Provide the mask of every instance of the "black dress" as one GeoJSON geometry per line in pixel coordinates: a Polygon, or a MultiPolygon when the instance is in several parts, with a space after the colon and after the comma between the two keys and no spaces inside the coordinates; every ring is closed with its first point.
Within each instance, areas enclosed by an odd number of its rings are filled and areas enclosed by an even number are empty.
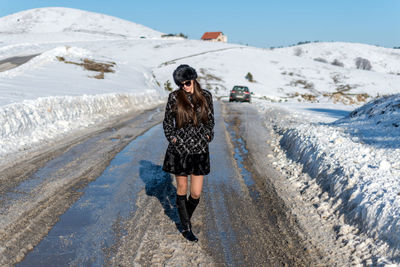
{"type": "MultiPolygon", "coordinates": [[[[213,130],[214,126],[214,115],[212,97],[211,93],[206,90],[202,90],[202,93],[206,100],[209,108],[207,116],[208,118],[207,123],[199,122],[196,127],[191,121],[179,130],[176,125],[176,105],[177,95],[181,89],[178,89],[170,93],[166,107],[163,125],[165,135],[169,143],[165,156],[163,167],[164,171],[177,175],[182,175],[184,176],[192,174],[197,175],[207,175],[210,171],[210,161],[208,144],[212,141],[214,134],[213,130]],[[176,142],[173,143],[174,138],[176,138],[176,142]]],[[[192,94],[183,91],[190,102],[193,104],[192,94]]],[[[195,112],[200,113],[200,107],[195,112]]]]}

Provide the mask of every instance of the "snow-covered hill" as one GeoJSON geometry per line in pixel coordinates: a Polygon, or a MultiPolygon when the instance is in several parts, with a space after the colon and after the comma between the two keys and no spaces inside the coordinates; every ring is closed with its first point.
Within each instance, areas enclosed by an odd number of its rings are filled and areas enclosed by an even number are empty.
{"type": "Polygon", "coordinates": [[[400,50],[398,49],[387,48],[357,43],[331,42],[315,42],[302,45],[274,49],[274,51],[287,55],[293,55],[330,64],[336,60],[338,64],[342,63],[344,68],[356,68],[356,58],[362,58],[368,60],[371,65],[371,71],[387,73],[396,75],[400,75],[400,50]]]}
{"type": "Polygon", "coordinates": [[[142,37],[151,38],[160,38],[161,33],[142,25],[107,15],[89,12],[70,8],[51,7],[47,8],[41,8],[28,10],[20,12],[0,18],[0,34],[8,33],[8,34],[45,33],[73,32],[95,34],[116,37],[123,37],[138,38],[142,37]]]}
{"type": "MultiPolygon", "coordinates": [[[[316,102],[333,101],[349,103],[356,103],[363,99],[365,93],[365,99],[379,95],[389,94],[400,90],[400,75],[394,75],[334,66],[295,56],[282,54],[276,51],[250,47],[239,47],[237,48],[208,53],[195,57],[188,57],[176,62],[186,62],[206,71],[203,75],[211,74],[209,81],[219,88],[220,94],[225,94],[236,84],[246,85],[253,91],[256,97],[271,99],[275,101],[312,101],[316,102]],[[249,82],[245,77],[250,71],[255,82],[249,82]]],[[[171,64],[154,70],[157,75],[165,80],[170,79],[170,75],[177,64],[171,64]]],[[[193,51],[197,50],[197,47],[204,47],[201,43],[192,43],[193,51]]],[[[186,51],[180,54],[185,58],[186,51]]]]}

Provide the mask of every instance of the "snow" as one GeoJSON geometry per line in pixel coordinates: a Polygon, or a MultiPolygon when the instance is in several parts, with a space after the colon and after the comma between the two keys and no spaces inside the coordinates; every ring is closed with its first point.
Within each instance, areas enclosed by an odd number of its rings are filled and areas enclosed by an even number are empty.
{"type": "MultiPolygon", "coordinates": [[[[384,241],[388,247],[385,253],[398,263],[400,242],[398,229],[400,224],[400,206],[398,201],[400,190],[398,178],[400,174],[400,131],[398,127],[400,106],[400,94],[380,98],[358,108],[351,112],[348,106],[337,104],[333,107],[325,104],[303,105],[292,106],[288,105],[278,105],[288,112],[282,114],[281,120],[267,123],[273,123],[279,135],[279,143],[290,159],[301,164],[303,173],[307,174],[314,179],[314,183],[322,190],[322,194],[314,196],[320,200],[318,206],[323,207],[326,217],[333,215],[342,216],[347,224],[354,225],[369,237],[378,242],[384,241]],[[342,118],[336,119],[346,113],[342,118]]],[[[276,105],[261,103],[256,103],[261,112],[276,112],[276,105]]],[[[299,184],[299,191],[306,189],[301,184],[307,180],[300,176],[296,180],[299,184]]]]}
{"type": "MultiPolygon", "coordinates": [[[[0,18],[0,61],[17,56],[38,55],[24,64],[0,73],[0,122],[3,126],[0,131],[0,157],[4,163],[10,154],[21,153],[47,142],[57,140],[80,129],[105,122],[113,117],[153,107],[165,101],[168,91],[164,90],[164,84],[169,81],[175,88],[171,74],[178,64],[186,63],[196,68],[202,85],[218,97],[226,97],[232,87],[238,84],[248,86],[253,93],[253,103],[261,113],[277,113],[276,119],[264,122],[274,128],[279,146],[294,164],[300,164],[302,169],[292,181],[301,189],[304,183],[301,173],[307,173],[315,184],[307,189],[313,191],[320,202],[319,208],[329,215],[339,216],[346,224],[358,227],[362,233],[375,240],[377,245],[384,247],[384,256],[400,264],[399,192],[400,185],[397,179],[400,175],[399,119],[400,91],[400,50],[350,43],[315,43],[271,50],[233,44],[215,43],[177,38],[162,38],[160,33],[141,25],[104,15],[67,8],[44,8],[25,11],[0,18]],[[104,74],[104,79],[93,78],[99,72],[89,71],[78,65],[85,59],[106,63],[114,62],[113,72],[104,74]],[[356,69],[354,61],[358,57],[369,59],[373,68],[369,71],[356,69]],[[344,67],[329,65],[335,58],[344,63],[344,67]],[[249,71],[256,82],[250,82],[244,78],[249,71]],[[56,58],[60,57],[77,64],[67,64],[56,58]],[[329,64],[315,61],[317,57],[326,59],[329,64]],[[295,56],[299,48],[303,51],[295,56]],[[376,96],[385,96],[376,100],[376,96]]],[[[275,164],[278,168],[288,163],[282,159],[275,164]]]]}
{"type": "Polygon", "coordinates": [[[48,7],[50,8],[40,8],[28,10],[0,18],[0,33],[18,34],[25,33],[50,33],[73,32],[93,34],[98,34],[103,36],[140,38],[142,36],[149,38],[160,38],[161,33],[139,24],[127,21],[107,15],[90,12],[69,8],[48,7]]]}
{"type": "Polygon", "coordinates": [[[328,64],[332,63],[335,59],[343,63],[345,68],[356,68],[355,59],[359,57],[364,58],[370,61],[373,71],[385,73],[400,74],[400,68],[399,64],[400,56],[400,50],[357,43],[352,44],[340,42],[320,43],[310,43],[302,45],[275,49],[276,52],[288,55],[297,55],[300,57],[314,60],[317,59],[322,59],[326,60],[328,64]]]}
{"type": "Polygon", "coordinates": [[[0,131],[1,142],[0,143],[0,155],[4,155],[48,141],[77,130],[106,121],[111,117],[119,115],[124,112],[140,111],[162,101],[155,90],[148,90],[142,93],[130,94],[103,94],[59,97],[55,96],[44,97],[40,97],[34,100],[26,100],[22,102],[3,106],[0,109],[0,120],[4,125],[0,131]]]}

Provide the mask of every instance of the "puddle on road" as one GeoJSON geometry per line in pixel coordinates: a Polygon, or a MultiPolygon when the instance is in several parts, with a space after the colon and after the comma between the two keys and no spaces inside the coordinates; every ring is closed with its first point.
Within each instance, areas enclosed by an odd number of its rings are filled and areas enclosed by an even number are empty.
{"type": "Polygon", "coordinates": [[[248,156],[248,151],[246,148],[245,143],[241,137],[237,133],[233,128],[233,126],[225,122],[226,129],[230,135],[232,142],[234,146],[234,158],[240,171],[240,174],[246,186],[248,187],[251,198],[255,201],[259,198],[259,193],[255,186],[255,181],[254,181],[251,173],[246,168],[244,164],[248,156]]]}
{"type": "MultiPolygon", "coordinates": [[[[244,209],[253,210],[253,206],[249,206],[255,200],[259,201],[260,194],[257,190],[255,181],[251,173],[246,167],[246,162],[249,152],[246,148],[244,140],[236,134],[236,126],[230,122],[226,122],[222,117],[216,115],[215,138],[210,147],[211,169],[210,177],[205,179],[204,190],[204,196],[210,209],[207,213],[207,241],[210,252],[215,259],[216,263],[226,266],[244,266],[253,256],[247,255],[261,249],[259,248],[252,248],[251,241],[258,228],[252,228],[252,223],[254,220],[250,217],[245,217],[252,212],[244,212],[245,216],[240,217],[244,209]],[[233,146],[231,155],[231,148],[225,134],[225,130],[229,135],[233,146]]],[[[215,114],[220,115],[219,105],[215,105],[215,114]]]]}
{"type": "MultiPolygon", "coordinates": [[[[83,189],[84,194],[80,198],[67,212],[63,214],[48,234],[26,257],[18,266],[103,266],[106,260],[105,251],[115,243],[116,229],[120,229],[121,222],[136,210],[136,199],[140,191],[146,188],[146,183],[140,175],[141,169],[140,162],[145,154],[147,160],[158,161],[145,153],[149,153],[148,144],[154,143],[154,139],[162,140],[162,132],[160,123],[135,139],[116,155],[102,175],[83,189]]],[[[153,157],[164,154],[165,146],[156,144],[151,151],[153,157]]],[[[124,234],[118,231],[119,236],[124,234]]]]}

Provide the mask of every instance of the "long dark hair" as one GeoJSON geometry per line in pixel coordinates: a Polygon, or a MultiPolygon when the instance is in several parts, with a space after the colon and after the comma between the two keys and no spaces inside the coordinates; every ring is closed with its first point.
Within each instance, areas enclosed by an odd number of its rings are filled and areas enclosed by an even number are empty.
{"type": "Polygon", "coordinates": [[[188,123],[191,118],[195,126],[198,126],[199,120],[205,123],[208,119],[208,110],[209,108],[206,100],[202,93],[203,90],[197,80],[193,80],[193,85],[194,89],[193,96],[193,106],[187,97],[185,92],[182,88],[178,90],[176,108],[176,123],[178,128],[181,128],[188,124],[188,123]]]}

